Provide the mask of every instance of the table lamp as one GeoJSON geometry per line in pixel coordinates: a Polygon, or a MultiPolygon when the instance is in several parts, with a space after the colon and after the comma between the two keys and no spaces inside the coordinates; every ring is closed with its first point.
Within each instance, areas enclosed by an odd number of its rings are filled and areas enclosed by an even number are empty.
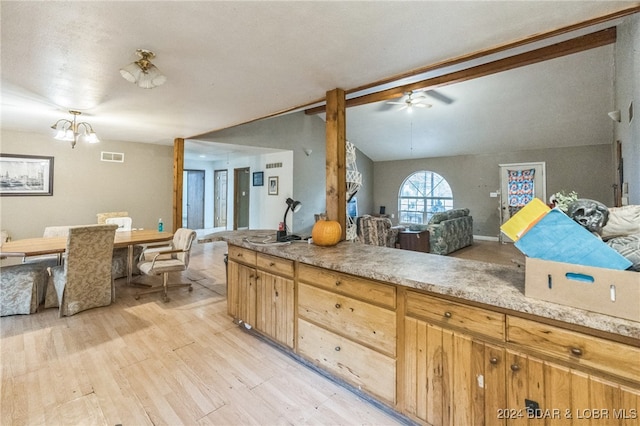
{"type": "Polygon", "coordinates": [[[288,235],[286,222],[287,216],[290,210],[295,213],[299,211],[302,206],[301,201],[294,201],[291,197],[286,199],[287,208],[284,213],[284,217],[281,228],[283,229],[277,231],[277,241],[282,242],[296,240],[302,239],[296,235],[288,235]]]}

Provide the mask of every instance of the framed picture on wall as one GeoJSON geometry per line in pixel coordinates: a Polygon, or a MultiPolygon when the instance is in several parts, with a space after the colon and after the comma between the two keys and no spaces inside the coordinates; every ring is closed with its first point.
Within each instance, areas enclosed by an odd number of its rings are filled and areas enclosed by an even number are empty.
{"type": "Polygon", "coordinates": [[[278,177],[276,176],[270,176],[268,179],[268,195],[278,195],[278,177]]]}
{"type": "Polygon", "coordinates": [[[264,184],[263,180],[264,174],[264,172],[254,172],[253,175],[253,186],[263,186],[264,184]]]}
{"type": "Polygon", "coordinates": [[[53,169],[54,157],[6,154],[0,154],[0,196],[49,196],[53,195],[53,169]]]}

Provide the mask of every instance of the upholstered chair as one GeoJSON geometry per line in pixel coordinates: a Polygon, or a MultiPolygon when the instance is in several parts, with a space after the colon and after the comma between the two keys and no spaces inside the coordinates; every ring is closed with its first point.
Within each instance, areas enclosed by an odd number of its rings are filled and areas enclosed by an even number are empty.
{"type": "Polygon", "coordinates": [[[366,215],[356,218],[358,241],[365,244],[395,248],[398,241],[399,232],[405,228],[402,226],[393,226],[391,220],[388,218],[366,215]]]}
{"type": "Polygon", "coordinates": [[[140,272],[146,275],[163,275],[163,281],[162,286],[155,286],[149,289],[138,292],[135,297],[137,299],[144,294],[159,292],[163,292],[163,301],[169,302],[168,290],[173,288],[188,287],[192,292],[192,284],[168,284],[169,273],[185,271],[188,268],[192,244],[196,236],[196,232],[186,228],[180,228],[175,233],[171,245],[164,247],[153,247],[145,249],[142,253],[138,265],[140,272]]]}
{"type": "Polygon", "coordinates": [[[46,266],[42,264],[17,264],[0,268],[0,316],[35,313],[43,300],[47,277],[46,266]]]}
{"type": "Polygon", "coordinates": [[[87,225],[89,226],[70,227],[67,242],[64,264],[50,269],[49,284],[47,288],[47,307],[57,302],[60,317],[73,315],[87,309],[110,305],[115,298],[115,292],[112,275],[112,263],[114,239],[117,225],[87,225]],[[55,290],[54,295],[49,294],[51,290],[55,290]]]}

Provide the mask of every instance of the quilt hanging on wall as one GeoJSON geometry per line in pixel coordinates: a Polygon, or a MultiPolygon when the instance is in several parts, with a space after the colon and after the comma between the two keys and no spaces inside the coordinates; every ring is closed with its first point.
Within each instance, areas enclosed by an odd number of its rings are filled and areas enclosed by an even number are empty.
{"type": "Polygon", "coordinates": [[[508,170],[508,203],[510,218],[514,215],[523,207],[534,198],[534,183],[535,169],[521,170],[508,170]]]}

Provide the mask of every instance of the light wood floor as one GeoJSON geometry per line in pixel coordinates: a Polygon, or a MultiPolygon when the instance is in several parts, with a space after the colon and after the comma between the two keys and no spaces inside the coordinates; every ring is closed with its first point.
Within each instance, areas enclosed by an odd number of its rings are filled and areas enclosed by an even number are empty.
{"type": "MultiPolygon", "coordinates": [[[[117,302],[108,307],[89,310],[71,317],[59,319],[57,309],[48,309],[33,315],[2,317],[0,321],[1,377],[0,400],[0,425],[285,425],[290,424],[393,425],[401,422],[349,391],[300,364],[271,346],[239,329],[226,314],[226,288],[223,258],[226,243],[195,244],[189,271],[172,277],[173,281],[191,279],[194,289],[191,294],[184,289],[172,291],[170,303],[163,303],[159,294],[146,295],[135,301],[133,295],[136,289],[126,286],[123,279],[117,281],[117,302]]],[[[495,260],[496,254],[477,254],[493,248],[505,254],[499,257],[508,263],[513,253],[494,243],[482,249],[477,244],[466,252],[471,258],[484,257],[495,260]]]]}

